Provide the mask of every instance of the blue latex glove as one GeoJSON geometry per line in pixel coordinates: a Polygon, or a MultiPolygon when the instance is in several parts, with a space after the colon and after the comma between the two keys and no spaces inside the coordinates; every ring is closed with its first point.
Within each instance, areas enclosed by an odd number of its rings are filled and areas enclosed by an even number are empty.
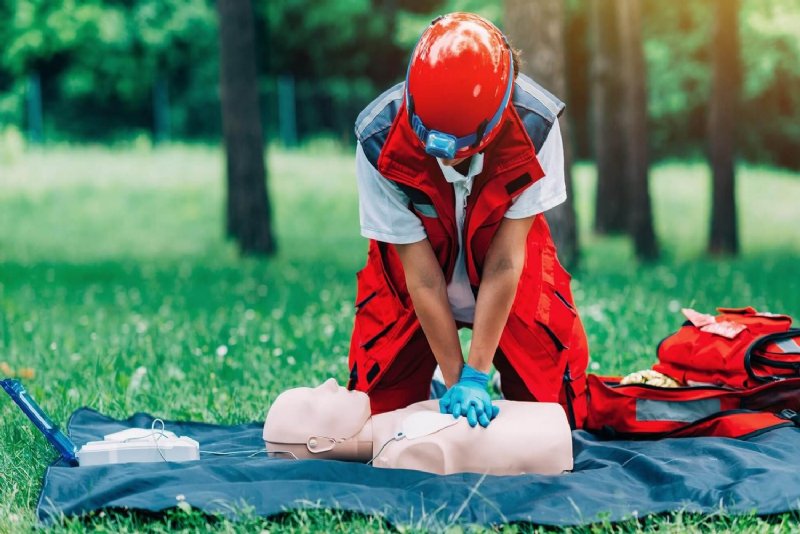
{"type": "Polygon", "coordinates": [[[440,413],[451,413],[455,418],[466,416],[470,426],[475,427],[479,422],[482,427],[488,427],[490,421],[494,419],[499,412],[499,408],[491,404],[491,400],[486,388],[489,380],[489,375],[479,371],[466,364],[462,371],[459,382],[450,388],[440,400],[440,413]]]}

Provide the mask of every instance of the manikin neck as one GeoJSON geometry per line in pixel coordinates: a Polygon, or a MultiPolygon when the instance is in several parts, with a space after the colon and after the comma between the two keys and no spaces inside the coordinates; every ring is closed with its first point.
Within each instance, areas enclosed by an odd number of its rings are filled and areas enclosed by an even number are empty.
{"type": "Polygon", "coordinates": [[[373,458],[372,423],[370,417],[359,432],[348,438],[336,438],[315,435],[309,436],[304,443],[294,443],[266,441],[267,449],[275,454],[285,454],[296,459],[327,459],[348,461],[367,462],[373,458]]]}
{"type": "Polygon", "coordinates": [[[375,415],[368,418],[362,428],[353,436],[346,438],[336,438],[318,435],[311,435],[304,443],[267,442],[267,448],[277,454],[285,454],[296,458],[317,459],[327,459],[364,462],[368,462],[390,441],[396,437],[398,420],[404,411],[392,411],[375,415]]]}
{"type": "MultiPolygon", "coordinates": [[[[366,462],[372,459],[374,446],[373,441],[373,437],[372,418],[369,418],[359,432],[350,438],[338,439],[334,442],[326,442],[326,438],[320,437],[315,440],[324,447],[318,457],[323,458],[327,457],[340,460],[366,462]]],[[[315,437],[309,438],[308,444],[311,444],[315,437]]],[[[313,452],[313,448],[309,448],[309,451],[313,452]]]]}
{"type": "Polygon", "coordinates": [[[374,453],[370,452],[370,449],[364,445],[368,443],[372,443],[372,449],[374,449],[373,436],[373,417],[370,417],[366,422],[361,431],[352,437],[337,445],[336,450],[344,447],[350,450],[352,448],[357,451],[355,460],[365,462],[371,460],[374,453]]]}
{"type": "Polygon", "coordinates": [[[342,459],[352,461],[369,462],[387,442],[395,436],[397,417],[393,412],[387,412],[370,417],[359,432],[352,437],[337,441],[329,451],[319,455],[319,457],[325,455],[333,459],[342,459]]]}
{"type": "Polygon", "coordinates": [[[337,442],[329,453],[332,457],[356,461],[367,462],[373,459],[378,452],[395,434],[397,417],[391,411],[370,417],[359,432],[353,436],[337,442]]]}

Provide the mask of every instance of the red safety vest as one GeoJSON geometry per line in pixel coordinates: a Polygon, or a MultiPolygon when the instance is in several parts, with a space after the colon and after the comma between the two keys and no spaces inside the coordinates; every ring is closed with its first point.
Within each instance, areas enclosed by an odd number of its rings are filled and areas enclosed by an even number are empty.
{"type": "MultiPolygon", "coordinates": [[[[569,403],[578,427],[582,426],[585,410],[585,371],[588,359],[585,336],[576,311],[570,289],[570,276],[559,263],[545,218],[540,213],[535,218],[527,239],[526,261],[506,326],[498,344],[537,401],[569,403]]],[[[350,388],[368,392],[377,383],[420,326],[407,289],[401,262],[393,245],[370,240],[367,264],[358,274],[355,324],[350,347],[350,388]]],[[[509,105],[501,131],[485,152],[483,172],[476,176],[472,190],[467,199],[463,241],[468,276],[474,291],[479,287],[484,263],[489,246],[514,198],[544,176],[533,145],[514,107],[509,105]]],[[[458,242],[453,186],[445,180],[435,159],[424,152],[409,125],[403,105],[396,115],[378,160],[378,170],[386,178],[396,183],[409,196],[411,207],[420,219],[448,283],[452,277],[458,252],[458,242]]]]}

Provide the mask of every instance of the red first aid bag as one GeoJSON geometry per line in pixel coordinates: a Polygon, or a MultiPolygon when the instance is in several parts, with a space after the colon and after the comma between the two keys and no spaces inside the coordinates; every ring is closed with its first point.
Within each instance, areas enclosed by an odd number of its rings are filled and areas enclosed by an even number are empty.
{"type": "Polygon", "coordinates": [[[738,388],[749,388],[768,381],[800,376],[800,329],[791,329],[792,318],[786,315],[760,313],[751,307],[741,308],[718,308],[719,315],[713,316],[686,309],[682,311],[688,319],[678,331],[664,339],[657,348],[658,363],[652,368],[682,383],[695,384],[708,384],[738,388]]]}
{"type": "Polygon", "coordinates": [[[748,390],[740,390],[719,386],[700,386],[671,388],[640,384],[621,385],[619,377],[603,377],[589,374],[588,379],[589,411],[585,428],[609,438],[651,438],[702,436],[716,436],[736,438],[747,438],[771,429],[787,426],[800,425],[800,377],[767,383],[748,390]]]}

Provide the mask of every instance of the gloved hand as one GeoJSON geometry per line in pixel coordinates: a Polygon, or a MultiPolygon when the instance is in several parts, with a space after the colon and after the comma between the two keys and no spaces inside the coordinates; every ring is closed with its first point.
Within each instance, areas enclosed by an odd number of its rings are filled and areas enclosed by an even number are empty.
{"type": "Polygon", "coordinates": [[[462,371],[459,382],[452,386],[440,400],[440,413],[450,413],[456,418],[466,416],[470,426],[475,427],[479,422],[483,428],[488,426],[490,422],[499,414],[499,408],[491,404],[491,400],[486,388],[489,380],[489,375],[479,371],[466,364],[462,371]]]}

